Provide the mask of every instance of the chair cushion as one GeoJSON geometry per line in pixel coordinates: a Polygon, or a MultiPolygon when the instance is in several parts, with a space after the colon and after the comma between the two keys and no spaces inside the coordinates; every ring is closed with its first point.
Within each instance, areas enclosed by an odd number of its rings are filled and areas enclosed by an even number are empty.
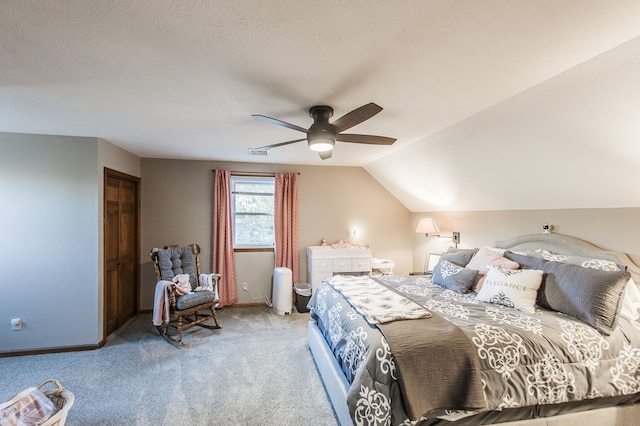
{"type": "Polygon", "coordinates": [[[187,246],[176,249],[159,249],[157,253],[158,264],[160,271],[162,280],[172,281],[175,275],[182,274],[188,274],[190,278],[190,283],[193,290],[198,285],[193,260],[192,250],[190,246],[187,246]]]}
{"type": "Polygon", "coordinates": [[[185,295],[176,297],[176,308],[179,310],[187,309],[198,305],[214,301],[216,297],[214,292],[210,290],[201,290],[185,295]]]}

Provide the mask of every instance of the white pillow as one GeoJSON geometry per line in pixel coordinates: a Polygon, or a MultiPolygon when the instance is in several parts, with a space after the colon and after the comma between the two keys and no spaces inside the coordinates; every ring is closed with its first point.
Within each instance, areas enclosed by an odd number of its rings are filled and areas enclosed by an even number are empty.
{"type": "Polygon", "coordinates": [[[487,274],[481,289],[478,293],[477,299],[487,302],[505,306],[531,313],[535,313],[534,305],[536,304],[537,293],[542,281],[543,271],[531,269],[521,269],[513,270],[489,266],[487,274]]]}
{"type": "Polygon", "coordinates": [[[620,315],[632,321],[637,321],[640,317],[638,310],[640,309],[640,289],[636,283],[630,278],[626,286],[625,292],[623,298],[623,303],[620,315]]]}

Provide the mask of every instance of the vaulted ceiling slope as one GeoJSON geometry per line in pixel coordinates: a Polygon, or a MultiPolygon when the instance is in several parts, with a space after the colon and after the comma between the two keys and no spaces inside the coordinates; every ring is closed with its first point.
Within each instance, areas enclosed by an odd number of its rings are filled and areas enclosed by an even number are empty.
{"type": "Polygon", "coordinates": [[[640,39],[639,37],[538,85],[366,166],[367,170],[412,211],[454,211],[640,207],[640,39]]]}
{"type": "Polygon", "coordinates": [[[153,0],[6,0],[0,15],[0,131],[99,137],[142,157],[363,166],[413,211],[536,208],[639,206],[637,190],[629,187],[629,170],[638,166],[638,78],[640,2],[587,0],[475,1],[426,0],[387,1],[335,0],[327,3],[314,0],[177,0],[160,2],[153,0]],[[385,110],[351,131],[398,138],[393,146],[366,146],[338,142],[331,159],[323,161],[302,142],[270,150],[269,156],[251,157],[247,149],[298,138],[297,132],[251,118],[251,113],[274,117],[305,128],[313,122],[307,112],[311,105],[328,104],[335,109],[334,119],[370,101],[381,105],[385,110]],[[511,191],[498,198],[498,188],[511,191]]]}

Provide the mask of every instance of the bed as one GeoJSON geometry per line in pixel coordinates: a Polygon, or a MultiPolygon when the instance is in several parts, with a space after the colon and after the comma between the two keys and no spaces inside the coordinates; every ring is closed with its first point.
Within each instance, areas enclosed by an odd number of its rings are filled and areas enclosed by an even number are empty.
{"type": "Polygon", "coordinates": [[[456,250],[441,259],[440,271],[459,268],[455,274],[426,276],[388,276],[377,278],[349,276],[336,276],[324,281],[310,299],[309,347],[341,426],[354,424],[433,425],[566,425],[591,424],[625,426],[637,425],[640,421],[640,319],[631,316],[629,309],[637,311],[638,293],[630,303],[628,289],[640,282],[640,269],[624,254],[603,250],[580,239],[559,234],[534,234],[498,242],[492,247],[479,250],[456,250]],[[487,262],[479,253],[488,251],[499,260],[473,277],[473,261],[487,262]],[[523,290],[532,301],[509,291],[523,290]],[[471,292],[460,291],[472,280],[471,292]],[[539,274],[539,287],[530,287],[539,274]],[[448,262],[466,256],[465,261],[448,262]],[[563,300],[568,291],[571,301],[563,300]]]}

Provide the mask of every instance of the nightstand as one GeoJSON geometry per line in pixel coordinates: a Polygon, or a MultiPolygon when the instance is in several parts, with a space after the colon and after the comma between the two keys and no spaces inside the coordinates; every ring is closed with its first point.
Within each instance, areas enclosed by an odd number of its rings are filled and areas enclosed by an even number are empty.
{"type": "Polygon", "coordinates": [[[393,269],[395,266],[395,262],[391,260],[387,259],[372,258],[371,265],[372,271],[371,275],[376,276],[393,275],[393,269]]]}

